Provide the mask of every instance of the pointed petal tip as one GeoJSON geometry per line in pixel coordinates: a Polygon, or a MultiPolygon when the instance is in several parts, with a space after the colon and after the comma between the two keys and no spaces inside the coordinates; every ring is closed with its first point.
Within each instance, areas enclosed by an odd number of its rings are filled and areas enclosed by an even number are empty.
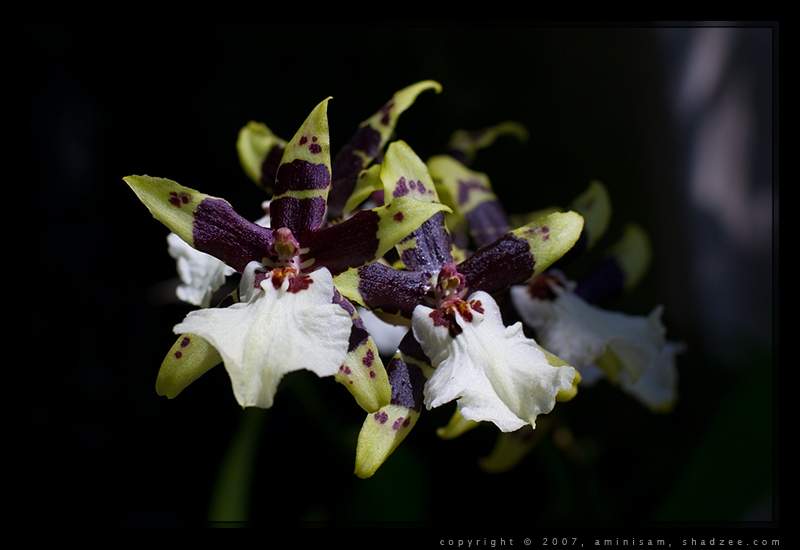
{"type": "Polygon", "coordinates": [[[585,222],[581,215],[573,211],[557,212],[541,217],[526,225],[512,231],[513,235],[527,240],[535,260],[535,268],[533,276],[538,275],[560,258],[574,246],[581,234],[585,222]]]}
{"type": "Polygon", "coordinates": [[[180,392],[206,372],[222,361],[220,354],[204,339],[196,335],[187,333],[180,335],[166,356],[157,375],[156,386],[156,391],[159,396],[165,396],[169,399],[175,398],[180,392]]]}
{"type": "Polygon", "coordinates": [[[390,404],[374,414],[368,414],[359,434],[356,452],[356,463],[354,472],[359,478],[364,479],[371,477],[388,458],[405,438],[415,425],[420,413],[412,409],[398,405],[390,404]]]}

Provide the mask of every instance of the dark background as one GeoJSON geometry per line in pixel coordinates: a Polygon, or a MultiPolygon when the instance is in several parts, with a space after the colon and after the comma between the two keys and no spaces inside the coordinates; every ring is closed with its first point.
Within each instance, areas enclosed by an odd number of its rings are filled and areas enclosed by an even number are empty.
{"type": "Polygon", "coordinates": [[[305,522],[417,521],[440,525],[485,521],[525,527],[556,522],[767,522],[777,519],[777,317],[777,104],[778,28],[774,25],[645,25],[641,27],[587,28],[571,25],[282,24],[264,23],[191,26],[71,26],[30,23],[23,27],[30,185],[40,200],[27,247],[38,275],[28,287],[28,347],[37,354],[18,371],[37,390],[21,399],[30,502],[24,506],[37,517],[109,525],[192,525],[212,518],[281,525],[305,522]],[[681,400],[671,415],[654,415],[607,383],[585,391],[552,413],[575,439],[568,449],[546,438],[513,472],[487,475],[476,464],[494,445],[496,432],[486,425],[450,442],[437,439],[435,429],[447,422],[452,408],[424,413],[409,437],[371,480],[353,476],[356,437],[364,415],[342,387],[304,372],[286,376],[271,411],[240,411],[223,368],[215,368],[172,401],[156,395],[154,385],[159,366],[174,338],[171,329],[190,309],[173,298],[175,271],[165,245],[166,229],[150,216],[121,178],[133,174],[160,176],[229,200],[242,215],[257,218],[262,194],[243,174],[235,152],[236,133],[250,120],[261,121],[288,140],[315,105],[328,96],[333,151],[398,90],[424,78],[440,81],[443,93],[424,92],[400,120],[396,132],[424,158],[440,152],[455,129],[479,129],[509,119],[525,123],[531,138],[524,144],[507,137],[478,155],[474,168],[488,173],[500,198],[512,213],[568,203],[596,177],[608,185],[614,208],[612,224],[597,253],[615,241],[627,220],[643,224],[654,244],[654,264],[643,284],[614,308],[641,315],[662,302],[669,339],[687,342],[688,352],[678,358],[681,400]],[[248,426],[252,452],[231,453],[240,426],[248,426]],[[224,467],[230,456],[253,456],[253,462],[224,467]],[[239,486],[246,497],[234,498],[219,488],[239,486]],[[220,484],[226,470],[246,481],[220,484]]]}

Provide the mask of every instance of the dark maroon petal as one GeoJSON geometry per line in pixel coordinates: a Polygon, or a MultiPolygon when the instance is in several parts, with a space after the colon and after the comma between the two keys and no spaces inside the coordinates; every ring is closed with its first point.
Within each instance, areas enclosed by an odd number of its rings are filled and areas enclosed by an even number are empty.
{"type": "Polygon", "coordinates": [[[302,236],[308,231],[313,231],[321,227],[325,217],[326,199],[326,191],[330,184],[330,172],[328,166],[323,163],[315,164],[302,159],[296,159],[290,162],[281,164],[277,171],[275,186],[275,197],[270,205],[271,225],[275,229],[283,227],[289,228],[296,237],[302,241],[302,236]],[[319,195],[308,197],[302,194],[307,191],[320,191],[319,195]]]}
{"type": "Polygon", "coordinates": [[[202,201],[195,212],[192,237],[194,246],[197,250],[213,255],[241,273],[250,261],[260,262],[266,257],[275,259],[269,250],[274,241],[273,230],[258,225],[238,215],[227,202],[221,199],[207,199],[202,201]]]}
{"type": "Polygon", "coordinates": [[[444,212],[438,212],[412,233],[398,245],[401,258],[407,270],[433,274],[438,273],[443,264],[453,262],[451,253],[452,245],[451,238],[444,224],[444,212]]]}
{"type": "Polygon", "coordinates": [[[527,281],[534,273],[535,261],[528,242],[511,234],[507,234],[490,245],[481,248],[465,261],[458,265],[458,272],[464,275],[470,293],[481,290],[491,294],[503,290],[509,286],[527,281]]]}
{"type": "Polygon", "coordinates": [[[310,268],[327,267],[332,274],[336,275],[349,269],[359,267],[376,260],[379,243],[377,235],[381,216],[372,211],[360,211],[355,215],[341,223],[321,229],[307,235],[305,239],[301,241],[303,247],[307,247],[309,251],[301,256],[301,261],[313,258],[315,263],[310,268]]]}
{"type": "Polygon", "coordinates": [[[280,165],[276,174],[275,195],[281,195],[293,191],[302,191],[316,189],[326,189],[330,183],[330,173],[326,164],[315,164],[302,159],[296,159],[291,162],[280,165]]]}
{"type": "Polygon", "coordinates": [[[470,232],[478,247],[482,247],[490,244],[512,229],[510,222],[503,207],[496,201],[488,201],[480,204],[470,211],[465,214],[470,232]]]}
{"type": "Polygon", "coordinates": [[[351,352],[361,345],[366,343],[369,333],[362,319],[356,315],[356,309],[351,303],[334,288],[334,292],[333,303],[340,305],[352,318],[352,326],[349,340],[348,353],[351,352]]]}
{"type": "Polygon", "coordinates": [[[424,353],[421,347],[414,337],[413,332],[409,330],[399,344],[397,353],[386,368],[392,390],[391,404],[399,405],[420,412],[424,402],[424,387],[427,380],[422,370],[415,362],[430,365],[431,361],[424,353]]]}
{"type": "Polygon", "coordinates": [[[260,185],[267,193],[272,194],[274,193],[277,171],[281,161],[284,151],[284,147],[277,145],[272,147],[262,163],[261,168],[260,185]]]}
{"type": "Polygon", "coordinates": [[[422,408],[424,400],[423,390],[427,380],[418,366],[412,363],[407,363],[398,357],[394,357],[390,362],[386,369],[392,391],[390,404],[399,405],[420,412],[422,408]]]}
{"type": "Polygon", "coordinates": [[[324,197],[316,197],[300,199],[285,195],[274,199],[270,203],[270,214],[271,226],[276,229],[285,227],[289,229],[298,241],[302,243],[309,237],[310,233],[317,230],[324,219],[326,205],[324,197]]]}
{"type": "Polygon", "coordinates": [[[329,215],[332,219],[342,217],[343,209],[355,186],[359,174],[375,157],[378,153],[382,144],[381,134],[370,126],[364,126],[358,129],[350,140],[335,158],[332,164],[332,183],[328,201],[329,215]]]}
{"type": "Polygon", "coordinates": [[[428,292],[431,286],[427,276],[423,273],[397,270],[385,265],[374,263],[358,269],[359,281],[358,290],[365,306],[371,309],[378,309],[390,314],[399,314],[410,319],[414,309],[428,292]]]}

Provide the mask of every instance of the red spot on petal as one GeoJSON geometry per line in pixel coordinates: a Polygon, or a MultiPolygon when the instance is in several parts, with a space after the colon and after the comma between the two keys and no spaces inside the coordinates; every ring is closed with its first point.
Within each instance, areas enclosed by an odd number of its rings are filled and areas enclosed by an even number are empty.
{"type": "Polygon", "coordinates": [[[173,191],[170,194],[169,202],[174,206],[180,208],[182,204],[188,204],[191,199],[191,195],[183,192],[180,193],[173,191]]]}
{"type": "Polygon", "coordinates": [[[367,352],[362,360],[362,363],[367,367],[371,367],[374,361],[375,356],[372,350],[367,350],[367,352]]]}
{"type": "Polygon", "coordinates": [[[180,351],[176,351],[174,354],[174,355],[176,359],[180,359],[182,356],[182,352],[180,351]]]}
{"type": "Polygon", "coordinates": [[[398,212],[393,216],[393,220],[397,222],[401,222],[404,218],[404,216],[402,212],[398,212]]]}

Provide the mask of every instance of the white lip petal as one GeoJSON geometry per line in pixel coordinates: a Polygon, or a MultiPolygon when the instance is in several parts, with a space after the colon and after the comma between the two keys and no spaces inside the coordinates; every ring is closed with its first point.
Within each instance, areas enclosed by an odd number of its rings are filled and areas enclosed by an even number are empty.
{"type": "Polygon", "coordinates": [[[424,388],[425,404],[429,409],[457,399],[461,415],[468,420],[493,422],[504,432],[513,431],[527,424],[535,426],[536,415],[548,413],[554,408],[557,391],[570,388],[575,372],[572,367],[551,367],[536,342],[524,336],[520,323],[505,328],[497,304],[490,295],[484,292],[475,292],[468,300],[472,304],[479,302],[483,312],[472,310],[471,320],[465,320],[459,313],[453,316],[462,331],[453,338],[448,327],[436,322],[430,315],[435,311],[422,305],[413,310],[412,327],[416,338],[436,369],[424,388]]]}
{"type": "Polygon", "coordinates": [[[665,329],[660,320],[662,308],[657,306],[647,317],[626,315],[618,312],[608,311],[592,306],[570,291],[562,291],[552,300],[543,300],[532,298],[524,285],[511,288],[511,297],[518,312],[525,323],[535,329],[537,338],[543,347],[578,369],[592,364],[608,350],[612,351],[631,380],[635,380],[645,372],[649,366],[655,362],[665,341],[665,329]]]}
{"type": "Polygon", "coordinates": [[[336,374],[347,352],[352,322],[348,313],[339,305],[332,303],[334,288],[332,278],[327,269],[323,268],[309,275],[312,281],[308,288],[297,292],[288,292],[286,283],[276,290],[268,277],[261,284],[262,290],[250,293],[249,299],[226,308],[213,308],[191,312],[183,322],[173,327],[176,333],[194,333],[206,339],[219,351],[231,379],[235,396],[241,406],[271,407],[279,383],[284,374],[302,369],[309,370],[322,377],[336,374]]]}

